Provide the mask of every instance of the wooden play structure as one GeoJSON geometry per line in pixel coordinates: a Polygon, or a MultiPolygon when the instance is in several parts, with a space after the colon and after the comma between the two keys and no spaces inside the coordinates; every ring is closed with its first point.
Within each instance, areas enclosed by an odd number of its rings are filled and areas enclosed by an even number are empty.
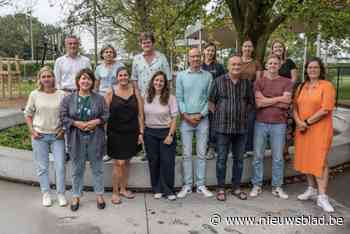
{"type": "Polygon", "coordinates": [[[15,58],[1,58],[0,56],[0,85],[1,99],[18,97],[21,96],[21,78],[20,65],[20,61],[23,61],[23,59],[19,59],[17,55],[15,58]]]}

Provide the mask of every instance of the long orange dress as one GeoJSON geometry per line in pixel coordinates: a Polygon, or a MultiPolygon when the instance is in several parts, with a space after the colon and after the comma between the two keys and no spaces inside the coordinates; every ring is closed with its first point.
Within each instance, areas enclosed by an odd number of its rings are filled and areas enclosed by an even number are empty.
{"type": "Polygon", "coordinates": [[[330,112],[320,120],[310,126],[303,135],[297,128],[295,136],[295,155],[294,168],[301,173],[310,174],[320,178],[322,175],[326,157],[331,147],[333,135],[333,127],[332,114],[335,104],[335,89],[331,82],[324,80],[320,80],[317,86],[313,88],[309,91],[307,87],[309,83],[306,83],[300,92],[300,94],[295,98],[294,103],[297,107],[299,118],[303,121],[310,117],[322,108],[330,112]]]}

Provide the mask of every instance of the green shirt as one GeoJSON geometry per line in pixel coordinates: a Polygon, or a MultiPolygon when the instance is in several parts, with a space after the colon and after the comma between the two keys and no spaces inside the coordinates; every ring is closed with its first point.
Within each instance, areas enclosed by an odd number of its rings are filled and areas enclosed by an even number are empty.
{"type": "Polygon", "coordinates": [[[91,113],[91,97],[90,95],[88,96],[78,96],[78,106],[77,110],[79,115],[79,119],[82,121],[87,121],[90,119],[91,113]]]}

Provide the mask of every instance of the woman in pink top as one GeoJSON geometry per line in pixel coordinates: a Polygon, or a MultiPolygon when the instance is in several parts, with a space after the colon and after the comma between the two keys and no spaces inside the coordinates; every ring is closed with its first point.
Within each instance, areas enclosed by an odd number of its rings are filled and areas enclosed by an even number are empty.
{"type": "Polygon", "coordinates": [[[152,189],[154,193],[154,198],[158,199],[164,196],[169,200],[176,200],[174,185],[175,156],[176,152],[176,139],[175,135],[176,127],[176,118],[178,110],[175,96],[171,95],[168,85],[168,81],[164,72],[158,71],[153,75],[149,85],[147,94],[145,95],[144,106],[145,121],[144,140],[147,157],[148,158],[151,180],[152,189]]]}

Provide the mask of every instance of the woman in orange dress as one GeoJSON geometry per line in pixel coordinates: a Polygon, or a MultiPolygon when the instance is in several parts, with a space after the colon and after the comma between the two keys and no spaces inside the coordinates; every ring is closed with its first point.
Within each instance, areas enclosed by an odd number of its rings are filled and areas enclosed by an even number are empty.
{"type": "Polygon", "coordinates": [[[295,157],[294,168],[298,171],[307,175],[308,187],[304,193],[298,196],[298,200],[307,200],[317,195],[317,205],[321,207],[324,211],[333,212],[334,210],[332,206],[329,202],[326,194],[326,190],[328,182],[328,172],[327,155],[331,146],[333,136],[332,113],[335,103],[335,90],[331,82],[325,80],[325,68],[320,58],[313,58],[306,63],[305,68],[305,80],[297,89],[294,101],[294,116],[297,126],[295,138],[295,157]]]}

